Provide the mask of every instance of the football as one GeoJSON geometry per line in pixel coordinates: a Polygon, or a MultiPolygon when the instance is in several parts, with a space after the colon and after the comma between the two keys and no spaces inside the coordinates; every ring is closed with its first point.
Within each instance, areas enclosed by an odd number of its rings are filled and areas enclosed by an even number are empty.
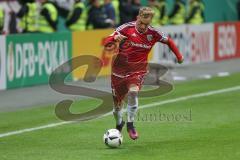
{"type": "Polygon", "coordinates": [[[111,148],[115,148],[119,147],[122,143],[123,141],[123,137],[121,133],[116,129],[110,129],[104,134],[103,139],[104,143],[109,147],[111,148]]]}

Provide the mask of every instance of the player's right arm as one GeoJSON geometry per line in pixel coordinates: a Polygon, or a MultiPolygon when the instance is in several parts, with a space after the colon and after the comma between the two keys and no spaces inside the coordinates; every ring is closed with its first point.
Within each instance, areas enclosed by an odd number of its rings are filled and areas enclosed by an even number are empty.
{"type": "Polygon", "coordinates": [[[105,46],[109,44],[110,43],[120,42],[128,37],[124,36],[126,35],[126,33],[128,26],[131,26],[127,23],[125,24],[124,24],[117,28],[111,35],[104,39],[104,41],[103,45],[105,46]]]}
{"type": "Polygon", "coordinates": [[[118,31],[114,31],[111,35],[104,39],[104,43],[102,44],[105,46],[111,43],[116,43],[117,42],[118,43],[127,38],[127,37],[123,35],[119,32],[118,31]]]}
{"type": "Polygon", "coordinates": [[[171,40],[171,38],[167,36],[162,32],[157,31],[159,39],[158,41],[164,44],[168,45],[168,46],[175,55],[179,64],[183,63],[184,59],[183,55],[181,53],[177,47],[177,46],[173,40],[172,38],[171,40]]]}
{"type": "Polygon", "coordinates": [[[118,34],[114,36],[114,41],[116,42],[120,42],[125,39],[127,38],[127,37],[121,34],[118,34]]]}

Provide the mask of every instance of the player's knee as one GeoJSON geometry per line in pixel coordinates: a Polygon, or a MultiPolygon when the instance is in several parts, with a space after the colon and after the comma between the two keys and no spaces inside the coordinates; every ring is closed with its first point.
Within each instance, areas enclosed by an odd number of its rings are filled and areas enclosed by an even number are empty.
{"type": "Polygon", "coordinates": [[[113,108],[114,111],[120,111],[122,109],[123,105],[120,103],[116,104],[115,104],[113,108]]]}
{"type": "Polygon", "coordinates": [[[130,84],[129,91],[130,92],[138,92],[139,91],[139,87],[137,85],[133,84],[131,86],[130,84]]]}
{"type": "Polygon", "coordinates": [[[128,94],[128,98],[133,98],[137,97],[138,93],[137,91],[129,91],[128,94]]]}

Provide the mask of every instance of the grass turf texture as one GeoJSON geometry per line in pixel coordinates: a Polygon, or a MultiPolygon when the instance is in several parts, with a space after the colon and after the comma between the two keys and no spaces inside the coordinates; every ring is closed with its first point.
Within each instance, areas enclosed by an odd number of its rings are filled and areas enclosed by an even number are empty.
{"type": "MultiPolygon", "coordinates": [[[[133,141],[129,139],[125,127],[123,133],[124,137],[123,144],[119,149],[109,149],[103,144],[102,139],[103,133],[108,129],[114,127],[115,123],[112,116],[105,117],[101,119],[85,122],[69,124],[56,127],[0,138],[0,160],[44,160],[48,159],[53,160],[74,160],[79,159],[84,160],[91,159],[95,160],[102,159],[131,159],[135,160],[146,159],[188,160],[204,159],[207,160],[220,160],[240,159],[240,152],[239,148],[240,144],[240,106],[240,91],[234,91],[225,93],[202,97],[140,110],[140,115],[147,115],[161,111],[161,113],[178,115],[179,114],[190,116],[189,112],[191,109],[191,121],[185,120],[180,121],[172,120],[154,121],[138,118],[136,125],[140,135],[140,139],[133,141]]],[[[54,116],[54,106],[43,107],[21,110],[13,112],[0,113],[0,133],[4,133],[16,130],[43,125],[60,121],[54,116]]],[[[170,94],[159,97],[140,99],[140,105],[205,92],[232,87],[240,85],[240,74],[235,74],[229,77],[222,77],[205,80],[192,81],[175,85],[175,89],[170,94]]],[[[72,111],[85,111],[94,107],[100,101],[94,100],[82,100],[73,104],[72,111]]]]}

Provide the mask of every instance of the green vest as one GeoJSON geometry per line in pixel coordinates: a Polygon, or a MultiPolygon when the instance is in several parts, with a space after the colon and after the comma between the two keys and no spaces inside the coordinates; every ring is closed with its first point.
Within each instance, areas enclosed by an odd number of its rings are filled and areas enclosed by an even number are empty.
{"type": "Polygon", "coordinates": [[[195,14],[194,15],[189,21],[190,24],[202,24],[204,21],[204,17],[203,19],[202,14],[204,11],[204,7],[203,3],[201,3],[196,1],[194,2],[191,4],[190,3],[189,14],[188,12],[189,16],[192,12],[194,7],[198,7],[199,8],[195,14]]]}
{"type": "Polygon", "coordinates": [[[152,7],[152,10],[153,8],[155,14],[154,15],[153,19],[152,20],[152,24],[153,26],[166,25],[168,22],[168,17],[166,13],[164,13],[164,15],[161,19],[160,15],[161,17],[161,12],[162,12],[164,7],[166,7],[166,2],[160,2],[159,8],[156,7],[152,7]]]}
{"type": "MultiPolygon", "coordinates": [[[[92,24],[91,23],[89,24],[86,23],[86,30],[93,30],[94,28],[92,24]]],[[[87,14],[89,11],[91,6],[89,4],[86,8],[86,12],[87,18],[88,20],[88,14],[87,14]]]]}
{"type": "Polygon", "coordinates": [[[115,12],[115,20],[117,21],[114,23],[118,25],[120,23],[119,12],[119,0],[112,0],[112,4],[114,8],[115,12]]]}
{"type": "Polygon", "coordinates": [[[28,13],[27,13],[21,18],[20,23],[20,27],[24,30],[28,32],[36,32],[37,30],[37,22],[38,14],[37,3],[27,3],[28,11],[28,13]]]}
{"type": "Polygon", "coordinates": [[[86,27],[85,25],[86,25],[87,14],[86,11],[84,4],[81,2],[76,3],[74,4],[74,8],[70,13],[68,17],[69,20],[71,18],[73,13],[75,9],[80,8],[82,9],[82,12],[80,16],[76,22],[70,26],[69,27],[70,30],[73,31],[84,31],[86,27]]]}
{"type": "Polygon", "coordinates": [[[4,10],[0,8],[0,33],[2,31],[4,26],[4,22],[5,18],[3,17],[5,17],[4,10]]]}
{"type": "Polygon", "coordinates": [[[154,16],[152,20],[152,24],[151,22],[152,26],[156,26],[155,27],[160,25],[160,20],[159,22],[160,18],[160,12],[158,8],[156,7],[151,7],[154,11],[154,16]]]}
{"type": "Polygon", "coordinates": [[[176,14],[170,19],[170,23],[173,24],[180,25],[178,24],[183,24],[185,21],[185,7],[183,3],[179,2],[177,2],[180,7],[180,8],[176,14]]]}
{"type": "MultiPolygon", "coordinates": [[[[51,27],[48,22],[45,18],[44,16],[40,15],[39,24],[39,31],[45,33],[50,33],[55,32],[54,28],[51,27]]],[[[43,8],[41,9],[47,9],[49,13],[52,20],[56,22],[58,17],[58,12],[55,6],[51,3],[45,3],[44,5],[43,3],[43,8]]]]}
{"type": "MultiPolygon", "coordinates": [[[[168,22],[168,17],[166,12],[166,9],[165,11],[164,16],[161,18],[160,19],[160,24],[162,25],[166,25],[168,22]]],[[[160,2],[160,14],[165,6],[165,10],[166,8],[167,8],[166,3],[167,2],[160,2]]],[[[160,17],[160,15],[158,16],[160,17]]]]}

